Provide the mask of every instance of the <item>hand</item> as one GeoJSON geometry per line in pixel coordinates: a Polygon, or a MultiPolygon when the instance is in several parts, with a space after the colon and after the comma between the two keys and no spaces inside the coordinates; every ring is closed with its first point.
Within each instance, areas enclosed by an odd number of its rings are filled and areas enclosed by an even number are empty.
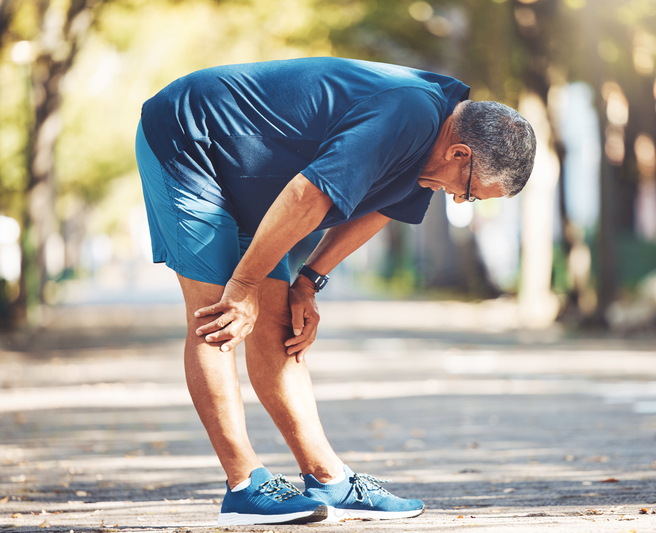
{"type": "Polygon", "coordinates": [[[222,298],[218,303],[199,309],[194,313],[197,318],[214,315],[220,315],[216,319],[198,328],[195,333],[200,336],[205,335],[206,342],[222,342],[221,351],[227,352],[233,349],[252,331],[258,315],[258,285],[241,281],[232,277],[226,285],[222,298]]]}
{"type": "Polygon", "coordinates": [[[303,276],[299,276],[290,287],[289,294],[289,302],[292,315],[292,326],[295,336],[285,342],[288,355],[296,355],[296,360],[300,363],[304,358],[311,345],[315,339],[320,318],[317,304],[315,298],[315,293],[314,284],[309,280],[303,276]]]}

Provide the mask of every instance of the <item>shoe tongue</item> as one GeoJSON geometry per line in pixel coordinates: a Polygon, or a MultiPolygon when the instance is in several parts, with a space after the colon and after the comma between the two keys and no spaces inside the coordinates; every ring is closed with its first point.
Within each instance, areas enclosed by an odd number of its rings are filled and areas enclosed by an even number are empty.
{"type": "Polygon", "coordinates": [[[251,482],[252,486],[256,486],[261,484],[273,478],[274,477],[266,467],[262,467],[256,469],[251,472],[251,482]]]}

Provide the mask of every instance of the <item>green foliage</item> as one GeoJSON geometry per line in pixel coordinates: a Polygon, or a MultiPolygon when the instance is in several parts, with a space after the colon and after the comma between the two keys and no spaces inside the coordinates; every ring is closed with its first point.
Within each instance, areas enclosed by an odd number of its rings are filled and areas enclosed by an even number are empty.
{"type": "MultiPolygon", "coordinates": [[[[525,72],[537,66],[546,70],[552,84],[578,80],[638,80],[652,86],[654,73],[635,75],[633,47],[641,38],[653,62],[656,27],[656,0],[538,0],[529,3],[510,0],[207,0],[99,0],[74,62],[62,80],[52,80],[51,90],[61,90],[63,101],[61,110],[62,128],[56,147],[57,214],[60,221],[85,216],[95,208],[88,231],[125,231],[130,209],[141,202],[133,152],[134,135],[143,102],[171,81],[192,71],[215,65],[300,57],[335,55],[403,64],[453,74],[471,86],[474,100],[493,99],[515,106],[525,86],[525,72]],[[516,21],[535,15],[543,45],[540,57],[529,53],[516,21]]],[[[0,212],[21,220],[26,207],[29,178],[28,157],[35,100],[40,96],[30,89],[31,63],[17,64],[12,55],[16,43],[26,40],[35,43],[41,38],[43,10],[52,5],[67,6],[67,1],[7,0],[0,36],[0,212]]],[[[411,265],[405,263],[394,272],[403,287],[412,281],[411,265]]],[[[564,272],[557,263],[558,283],[563,286],[564,272]]]]}

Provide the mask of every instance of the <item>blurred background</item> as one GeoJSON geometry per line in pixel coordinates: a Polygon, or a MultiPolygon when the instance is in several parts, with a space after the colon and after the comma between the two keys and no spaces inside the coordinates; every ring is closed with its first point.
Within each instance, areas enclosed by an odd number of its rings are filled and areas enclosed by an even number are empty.
{"type": "MultiPolygon", "coordinates": [[[[472,87],[472,100],[497,100],[519,110],[534,126],[539,144],[533,177],[519,197],[458,205],[441,193],[435,195],[424,223],[418,227],[393,223],[337,268],[325,297],[332,299],[506,300],[515,303],[522,326],[541,328],[559,320],[577,327],[592,325],[628,332],[656,327],[656,0],[52,0],[0,0],[0,324],[6,328],[42,322],[51,306],[124,300],[180,301],[175,278],[164,266],[152,267],[148,231],[133,146],[142,103],[174,79],[198,69],[216,65],[311,56],[340,56],[400,64],[454,76],[472,87]]],[[[292,269],[306,257],[318,236],[311,236],[292,253],[292,269]]]]}

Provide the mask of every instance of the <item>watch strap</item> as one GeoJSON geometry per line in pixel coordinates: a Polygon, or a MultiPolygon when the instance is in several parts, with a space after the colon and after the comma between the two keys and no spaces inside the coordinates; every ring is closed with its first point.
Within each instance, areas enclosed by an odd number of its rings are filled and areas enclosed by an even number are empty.
{"type": "Polygon", "coordinates": [[[315,291],[318,292],[324,288],[327,283],[329,279],[328,275],[323,276],[318,273],[304,263],[298,268],[298,274],[304,276],[309,279],[313,282],[315,287],[315,291]]]}

